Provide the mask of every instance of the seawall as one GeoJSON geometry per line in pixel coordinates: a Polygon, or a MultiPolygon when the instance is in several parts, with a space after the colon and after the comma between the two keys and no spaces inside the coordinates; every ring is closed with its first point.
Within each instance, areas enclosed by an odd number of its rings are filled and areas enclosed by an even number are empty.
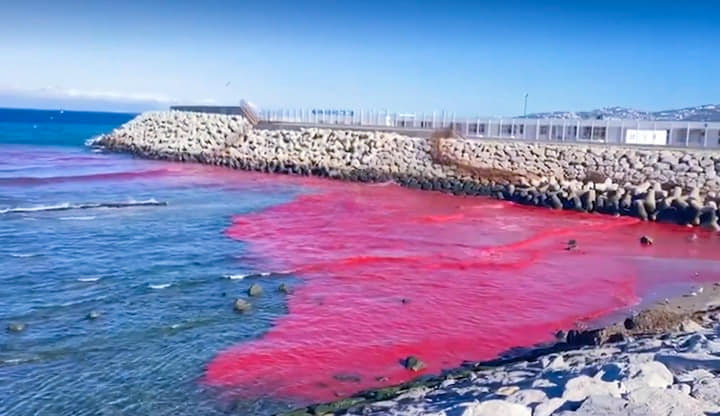
{"type": "Polygon", "coordinates": [[[442,131],[430,138],[407,137],[398,133],[333,129],[271,129],[253,128],[242,116],[172,111],[142,114],[114,131],[98,138],[94,143],[113,151],[129,152],[141,157],[205,163],[240,169],[292,174],[325,176],[338,179],[367,182],[391,180],[409,187],[471,195],[484,195],[531,205],[617,215],[632,215],[643,219],[702,226],[717,230],[720,186],[720,153],[703,150],[641,148],[616,146],[469,140],[442,131]]]}

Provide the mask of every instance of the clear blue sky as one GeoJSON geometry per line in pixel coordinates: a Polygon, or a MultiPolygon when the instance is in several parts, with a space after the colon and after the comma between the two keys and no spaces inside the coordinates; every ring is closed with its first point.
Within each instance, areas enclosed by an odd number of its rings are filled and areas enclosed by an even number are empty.
{"type": "Polygon", "coordinates": [[[400,111],[428,111],[444,109],[466,115],[514,115],[522,112],[522,94],[529,93],[529,112],[556,110],[583,110],[615,105],[654,110],[720,102],[720,2],[666,1],[537,1],[458,2],[348,1],[262,1],[254,2],[162,0],[24,1],[4,2],[0,18],[0,106],[87,108],[126,110],[166,107],[168,102],[233,104],[243,97],[263,107],[317,106],[343,108],[384,108],[400,111]]]}

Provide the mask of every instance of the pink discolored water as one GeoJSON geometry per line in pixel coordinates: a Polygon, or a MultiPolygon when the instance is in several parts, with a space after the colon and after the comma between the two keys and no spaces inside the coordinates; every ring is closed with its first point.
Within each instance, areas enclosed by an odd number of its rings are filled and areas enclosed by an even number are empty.
{"type": "Polygon", "coordinates": [[[206,382],[241,390],[243,395],[290,398],[300,402],[329,400],[368,388],[402,382],[423,374],[459,366],[463,361],[490,359],[509,349],[551,340],[555,330],[572,328],[580,322],[596,320],[701,282],[720,280],[720,242],[717,235],[683,227],[645,223],[636,219],[553,211],[482,198],[459,197],[438,193],[409,190],[395,186],[344,184],[310,180],[314,192],[260,212],[236,216],[226,235],[249,244],[249,249],[267,258],[267,267],[274,271],[291,271],[304,280],[288,298],[288,311],[262,338],[237,345],[219,353],[207,367],[206,382]],[[419,373],[408,371],[400,363],[409,354],[421,358],[428,366],[419,373]],[[657,243],[650,247],[640,246],[639,237],[650,234],[657,243]],[[565,250],[569,239],[577,239],[577,250],[565,250]]]}

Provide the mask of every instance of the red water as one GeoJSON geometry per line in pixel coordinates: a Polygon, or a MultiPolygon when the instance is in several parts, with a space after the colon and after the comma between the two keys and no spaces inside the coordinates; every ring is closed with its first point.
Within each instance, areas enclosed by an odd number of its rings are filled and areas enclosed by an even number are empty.
{"type": "Polygon", "coordinates": [[[251,250],[265,257],[273,271],[291,270],[304,281],[288,299],[288,312],[262,338],[237,345],[219,354],[207,367],[206,379],[210,384],[239,388],[245,395],[290,398],[303,402],[328,400],[372,387],[402,382],[423,374],[457,366],[465,360],[488,360],[511,348],[551,340],[553,332],[637,306],[642,299],[656,298],[699,282],[720,280],[720,241],[716,235],[682,227],[644,223],[636,219],[552,211],[481,198],[467,198],[386,186],[356,185],[314,181],[315,192],[260,212],[237,216],[227,233],[231,238],[248,242],[251,250]],[[404,369],[400,361],[409,355],[418,355],[428,366],[419,374],[404,369]],[[639,236],[649,234],[657,241],[651,248],[639,245],[639,236]],[[568,239],[577,239],[577,250],[565,250],[568,239]]]}

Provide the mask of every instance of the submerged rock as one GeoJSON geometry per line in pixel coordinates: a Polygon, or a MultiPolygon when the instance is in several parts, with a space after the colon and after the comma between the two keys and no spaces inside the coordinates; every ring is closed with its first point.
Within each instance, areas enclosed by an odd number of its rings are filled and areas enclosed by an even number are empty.
{"type": "Polygon", "coordinates": [[[18,322],[13,322],[8,324],[7,329],[10,332],[16,333],[23,332],[26,328],[26,324],[18,322]]]}
{"type": "Polygon", "coordinates": [[[425,363],[416,357],[414,356],[408,356],[404,361],[404,367],[412,371],[419,371],[425,368],[425,363]]]}
{"type": "Polygon", "coordinates": [[[259,284],[255,283],[253,283],[250,287],[247,292],[249,296],[258,296],[262,294],[262,288],[259,284]]]}
{"type": "Polygon", "coordinates": [[[90,320],[94,320],[98,319],[101,315],[99,311],[90,311],[86,316],[87,319],[90,320]]]}
{"type": "Polygon", "coordinates": [[[281,283],[278,287],[278,291],[285,294],[291,294],[292,292],[292,288],[288,286],[284,283],[281,283]]]}
{"type": "Polygon", "coordinates": [[[654,240],[650,237],[645,235],[640,238],[640,243],[643,245],[647,246],[652,245],[654,244],[654,240]]]}
{"type": "Polygon", "coordinates": [[[239,298],[234,301],[233,307],[236,312],[243,313],[249,311],[251,308],[251,304],[245,300],[239,298]]]}

